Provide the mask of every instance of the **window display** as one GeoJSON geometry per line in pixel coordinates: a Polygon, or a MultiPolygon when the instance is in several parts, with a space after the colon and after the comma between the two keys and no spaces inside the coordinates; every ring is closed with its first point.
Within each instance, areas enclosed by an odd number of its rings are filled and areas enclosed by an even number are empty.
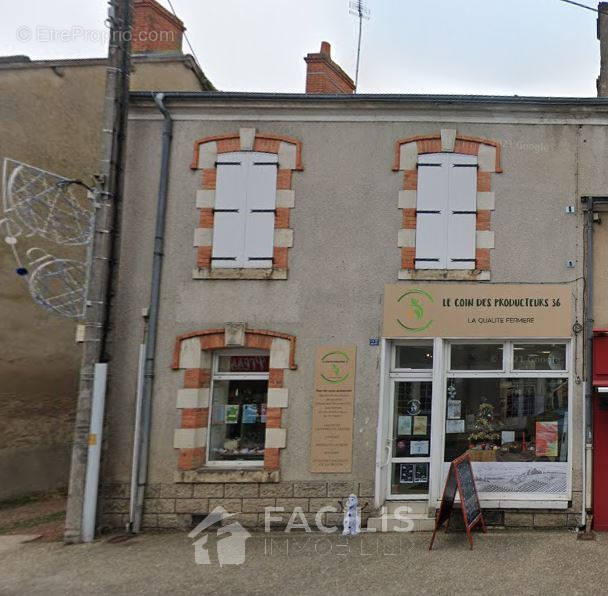
{"type": "Polygon", "coordinates": [[[428,462],[404,462],[403,459],[411,459],[428,458],[430,454],[432,393],[432,381],[421,381],[399,382],[395,383],[395,407],[393,415],[393,459],[398,461],[393,463],[392,484],[392,493],[402,495],[422,495],[428,492],[429,485],[428,462]]]}
{"type": "Polygon", "coordinates": [[[410,382],[406,383],[397,383],[395,389],[394,438],[393,457],[407,457],[413,455],[428,455],[430,440],[430,425],[432,386],[432,382],[410,382]]]}
{"type": "Polygon", "coordinates": [[[390,371],[391,411],[388,429],[390,439],[387,464],[388,492],[393,498],[411,499],[424,498],[443,484],[451,462],[465,453],[471,460],[478,491],[487,501],[566,501],[570,499],[571,471],[569,447],[572,398],[569,349],[568,341],[514,340],[441,340],[442,357],[432,360],[433,348],[428,341],[397,343],[392,354],[393,367],[390,371]],[[432,414],[434,400],[444,411],[440,414],[432,414]],[[436,466],[443,467],[441,475],[436,466]]]}
{"type": "Polygon", "coordinates": [[[262,462],[264,458],[264,451],[268,381],[268,357],[264,355],[240,355],[220,355],[217,359],[217,365],[213,380],[211,412],[209,427],[209,439],[208,462],[262,462]]]}
{"type": "Polygon", "coordinates": [[[445,461],[450,461],[468,451],[472,461],[522,462],[545,461],[567,461],[568,379],[562,378],[448,378],[448,391],[461,400],[461,426],[456,433],[454,425],[446,426],[445,461]]]}
{"type": "Polygon", "coordinates": [[[416,462],[414,463],[399,463],[393,464],[393,469],[392,482],[393,486],[392,490],[393,494],[410,495],[426,494],[428,492],[429,474],[429,462],[416,462]]]}
{"type": "MultiPolygon", "coordinates": [[[[503,343],[504,367],[502,372],[484,369],[485,363],[477,359],[477,368],[463,369],[463,373],[455,369],[453,353],[456,345],[449,346],[452,353],[452,370],[447,376],[446,424],[445,428],[444,471],[449,467],[449,462],[464,453],[468,454],[473,464],[478,490],[492,498],[499,494],[520,495],[546,495],[552,498],[563,495],[568,489],[569,377],[567,373],[566,343],[508,342],[503,343]]],[[[480,344],[485,350],[488,344],[480,344]]]]}

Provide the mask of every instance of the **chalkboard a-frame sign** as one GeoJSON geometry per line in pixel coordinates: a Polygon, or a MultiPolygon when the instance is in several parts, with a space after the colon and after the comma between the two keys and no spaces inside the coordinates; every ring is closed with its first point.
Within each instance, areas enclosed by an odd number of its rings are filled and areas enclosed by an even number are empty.
{"type": "Polygon", "coordinates": [[[471,530],[480,523],[484,534],[486,529],[479,502],[470,459],[468,454],[464,454],[451,462],[444,490],[440,509],[436,516],[436,522],[429,547],[431,551],[437,530],[445,523],[448,531],[450,517],[454,504],[457,490],[458,491],[465,529],[471,549],[473,548],[473,540],[471,530]]]}

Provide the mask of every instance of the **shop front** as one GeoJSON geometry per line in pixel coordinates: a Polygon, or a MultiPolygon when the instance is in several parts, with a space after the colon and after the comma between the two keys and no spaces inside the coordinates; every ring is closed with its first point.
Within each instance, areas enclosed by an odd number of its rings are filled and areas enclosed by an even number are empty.
{"type": "Polygon", "coordinates": [[[567,509],[572,498],[572,466],[575,339],[572,335],[573,316],[570,286],[566,285],[434,284],[402,284],[386,286],[385,292],[379,427],[376,464],[376,506],[387,500],[424,501],[432,510],[438,503],[450,462],[465,452],[471,459],[482,507],[489,508],[567,509]]]}

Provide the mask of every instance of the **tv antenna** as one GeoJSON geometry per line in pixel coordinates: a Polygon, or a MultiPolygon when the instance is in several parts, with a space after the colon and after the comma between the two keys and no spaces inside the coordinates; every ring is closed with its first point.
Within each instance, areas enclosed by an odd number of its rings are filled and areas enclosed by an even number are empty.
{"type": "Polygon", "coordinates": [[[357,48],[356,68],[355,79],[355,93],[357,88],[358,82],[361,43],[362,29],[362,23],[363,19],[369,20],[370,16],[370,10],[365,5],[364,0],[351,0],[349,3],[349,12],[350,14],[358,17],[359,21],[358,43],[357,48]]]}

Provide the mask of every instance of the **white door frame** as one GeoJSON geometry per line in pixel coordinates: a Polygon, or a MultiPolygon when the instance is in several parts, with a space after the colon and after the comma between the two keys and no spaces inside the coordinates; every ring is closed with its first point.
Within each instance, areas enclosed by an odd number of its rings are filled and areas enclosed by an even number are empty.
{"type": "Polygon", "coordinates": [[[396,345],[407,343],[415,343],[417,340],[408,340],[383,338],[381,341],[380,376],[380,387],[376,457],[375,506],[379,508],[385,500],[428,500],[430,504],[437,501],[441,487],[445,420],[445,377],[443,373],[445,358],[445,346],[442,338],[420,338],[420,341],[433,341],[433,370],[405,372],[390,372],[394,362],[396,345]],[[431,446],[429,457],[417,458],[407,458],[408,461],[429,461],[429,495],[390,495],[392,465],[392,427],[394,391],[395,382],[399,381],[432,381],[431,446]]]}
{"type": "MultiPolygon", "coordinates": [[[[474,343],[491,342],[512,342],[523,343],[552,342],[566,344],[566,374],[558,370],[559,375],[568,379],[569,406],[568,411],[568,461],[567,494],[558,499],[554,495],[506,493],[487,495],[482,495],[482,505],[488,507],[565,508],[572,497],[573,449],[575,430],[573,421],[576,401],[581,398],[574,381],[576,373],[574,362],[575,341],[570,338],[495,338],[491,340],[483,338],[436,338],[422,337],[406,342],[423,341],[433,341],[433,350],[431,436],[431,462],[429,478],[429,506],[436,507],[443,489],[444,467],[445,427],[448,372],[448,355],[450,343],[466,341],[474,343]]],[[[395,378],[415,380],[417,372],[397,374],[391,374],[395,346],[404,343],[403,338],[382,338],[380,368],[381,372],[379,401],[376,462],[375,506],[380,507],[387,499],[403,501],[403,497],[390,496],[390,458],[388,450],[390,444],[392,429],[389,425],[392,414],[392,388],[395,378]]],[[[555,371],[517,371],[510,370],[508,374],[514,377],[529,376],[530,372],[537,378],[557,376],[555,371]]],[[[461,377],[487,377],[487,372],[464,372],[457,373],[461,377]]]]}
{"type": "Polygon", "coordinates": [[[389,454],[387,453],[388,417],[386,414],[388,405],[388,398],[386,394],[390,387],[390,381],[388,375],[390,368],[391,347],[391,342],[385,338],[382,338],[380,348],[380,369],[379,402],[377,426],[376,460],[375,471],[374,500],[374,506],[377,510],[385,501],[385,497],[387,489],[386,483],[389,475],[384,472],[389,462],[389,454]]]}
{"type": "Polygon", "coordinates": [[[443,469],[445,438],[446,396],[447,381],[444,373],[447,360],[447,343],[441,338],[434,338],[433,367],[433,392],[432,397],[433,401],[431,435],[431,463],[429,497],[429,503],[432,507],[440,498],[443,480],[443,469]]]}

